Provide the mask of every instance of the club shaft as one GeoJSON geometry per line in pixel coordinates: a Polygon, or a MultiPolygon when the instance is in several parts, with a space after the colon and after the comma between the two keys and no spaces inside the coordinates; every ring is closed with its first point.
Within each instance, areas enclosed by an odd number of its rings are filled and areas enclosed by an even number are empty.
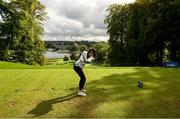
{"type": "MultiPolygon", "coordinates": [[[[81,52],[81,51],[79,47],[76,43],[74,39],[73,39],[71,35],[70,37],[74,43],[80,54],[81,52]]],[[[62,28],[61,30],[65,33],[63,34],[67,35],[67,34],[62,28]]]]}

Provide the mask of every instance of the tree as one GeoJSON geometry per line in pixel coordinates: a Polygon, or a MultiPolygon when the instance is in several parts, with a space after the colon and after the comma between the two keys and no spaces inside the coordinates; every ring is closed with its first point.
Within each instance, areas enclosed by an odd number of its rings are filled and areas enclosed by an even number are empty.
{"type": "Polygon", "coordinates": [[[4,39],[0,41],[2,46],[4,46],[2,50],[0,59],[3,60],[7,60],[7,58],[5,58],[3,54],[6,54],[3,52],[9,51],[13,51],[10,57],[12,57],[13,61],[25,63],[30,64],[44,64],[45,60],[45,57],[43,56],[44,48],[44,42],[42,41],[43,27],[42,21],[43,21],[47,18],[45,10],[45,6],[41,4],[38,0],[27,0],[29,1],[23,0],[16,0],[12,1],[8,2],[10,3],[6,3],[6,7],[9,11],[13,11],[10,9],[13,8],[15,15],[10,14],[7,18],[2,15],[1,14],[3,22],[1,22],[1,26],[3,27],[3,31],[1,28],[1,37],[4,39]]]}
{"type": "Polygon", "coordinates": [[[122,6],[123,5],[112,5],[106,10],[110,13],[106,16],[105,22],[108,26],[107,31],[110,36],[109,43],[110,44],[108,57],[110,61],[110,64],[117,65],[123,63],[143,65],[155,65],[162,66],[164,59],[169,60],[176,61],[180,61],[180,20],[179,22],[180,16],[180,4],[179,0],[137,0],[135,3],[122,6]],[[126,13],[122,12],[126,10],[126,13]],[[124,18],[123,23],[122,18],[124,18]]]}
{"type": "Polygon", "coordinates": [[[109,46],[108,43],[102,42],[101,42],[94,44],[93,48],[94,47],[96,49],[97,53],[97,59],[96,60],[103,63],[107,58],[109,46]]]}
{"type": "Polygon", "coordinates": [[[69,58],[66,54],[63,59],[63,61],[69,61],[69,58]]]}
{"type": "Polygon", "coordinates": [[[78,60],[79,56],[80,55],[74,52],[72,54],[71,52],[70,59],[73,60],[78,60]]]}
{"type": "Polygon", "coordinates": [[[111,65],[118,65],[123,62],[126,61],[126,57],[124,47],[124,40],[127,28],[127,21],[129,13],[127,4],[126,6],[122,5],[113,4],[115,5],[110,5],[107,10],[108,11],[108,15],[106,17],[105,22],[108,26],[107,28],[107,32],[110,36],[109,41],[110,47],[108,57],[109,61],[111,65]]]}
{"type": "Polygon", "coordinates": [[[147,22],[146,20],[148,9],[148,5],[143,3],[143,4],[134,3],[134,4],[129,5],[129,12],[130,12],[128,21],[126,37],[125,38],[126,47],[127,55],[127,61],[130,63],[134,64],[138,64],[145,65],[147,61],[147,50],[145,50],[146,48],[145,40],[144,36],[146,31],[145,30],[147,26],[147,22]]]}

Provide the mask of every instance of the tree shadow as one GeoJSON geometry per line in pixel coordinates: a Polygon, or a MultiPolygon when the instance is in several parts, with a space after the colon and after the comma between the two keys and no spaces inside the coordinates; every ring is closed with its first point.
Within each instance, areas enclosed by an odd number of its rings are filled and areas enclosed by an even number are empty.
{"type": "MultiPolygon", "coordinates": [[[[161,117],[180,117],[180,100],[178,96],[180,96],[180,91],[178,87],[180,84],[180,77],[180,73],[177,73],[177,75],[171,75],[176,73],[178,71],[170,68],[158,69],[160,68],[134,68],[132,72],[117,72],[111,75],[102,77],[102,79],[98,79],[90,82],[86,84],[87,93],[87,97],[80,98],[76,98],[76,92],[66,96],[40,102],[35,108],[28,112],[28,114],[32,114],[34,118],[39,116],[44,115],[53,110],[53,104],[60,103],[64,101],[70,100],[74,102],[79,102],[75,103],[71,106],[72,112],[67,117],[67,114],[65,118],[98,118],[96,117],[107,118],[109,117],[114,118],[143,118],[148,117],[152,118],[161,117]],[[144,84],[144,88],[138,88],[137,83],[140,79],[144,84]],[[122,110],[126,113],[121,114],[122,110]],[[106,105],[103,108],[102,105],[106,105]],[[127,103],[120,103],[125,102],[127,103]]],[[[63,117],[63,115],[58,115],[58,117],[63,117]]]]}
{"type": "Polygon", "coordinates": [[[153,68],[142,69],[144,68],[138,68],[133,72],[129,72],[109,75],[102,78],[103,79],[93,81],[89,83],[87,83],[86,88],[88,92],[87,98],[84,98],[76,107],[77,112],[73,114],[69,115],[70,118],[75,117],[81,118],[92,117],[92,118],[97,117],[112,117],[117,118],[121,117],[125,118],[138,117],[180,117],[180,108],[179,110],[180,105],[178,97],[180,94],[178,87],[180,83],[177,79],[180,78],[180,73],[173,77],[170,73],[175,74],[173,73],[177,72],[172,69],[163,69],[162,71],[157,68],[151,69],[153,68]],[[137,83],[140,79],[144,83],[144,87],[142,89],[137,87],[137,83]],[[117,105],[111,105],[105,106],[106,110],[99,108],[102,105],[113,104],[117,101],[117,105]],[[126,107],[118,105],[122,102],[129,102],[126,107]],[[125,114],[121,114],[120,110],[126,112],[125,114]],[[177,80],[170,80],[169,78],[173,78],[177,80]],[[112,110],[117,109],[119,110],[112,110]]]}
{"type": "Polygon", "coordinates": [[[76,93],[71,93],[73,94],[70,94],[66,96],[61,97],[52,99],[51,100],[47,100],[43,101],[38,104],[37,105],[36,107],[27,113],[28,114],[34,115],[31,117],[36,117],[47,114],[49,111],[53,110],[53,104],[59,103],[70,100],[76,97],[77,97],[76,93]]]}

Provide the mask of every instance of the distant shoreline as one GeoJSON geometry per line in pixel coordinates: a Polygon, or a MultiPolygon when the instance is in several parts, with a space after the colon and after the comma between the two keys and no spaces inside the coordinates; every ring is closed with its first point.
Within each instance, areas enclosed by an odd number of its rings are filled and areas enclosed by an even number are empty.
{"type": "Polygon", "coordinates": [[[46,51],[45,50],[45,54],[44,52],[45,57],[49,59],[60,58],[64,58],[65,55],[69,57],[70,57],[71,53],[66,51],[60,52],[46,51]]]}

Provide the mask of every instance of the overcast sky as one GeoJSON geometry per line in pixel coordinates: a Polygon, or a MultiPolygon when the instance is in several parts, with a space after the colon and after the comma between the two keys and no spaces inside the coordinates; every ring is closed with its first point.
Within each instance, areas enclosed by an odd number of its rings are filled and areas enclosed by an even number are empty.
{"type": "Polygon", "coordinates": [[[105,15],[105,11],[108,5],[110,4],[117,3],[121,4],[128,3],[135,1],[136,0],[40,0],[46,7],[48,14],[49,19],[44,23],[45,27],[44,40],[70,40],[72,35],[74,40],[80,40],[101,41],[106,41],[108,40],[108,36],[106,33],[106,26],[104,23],[105,15]]]}

